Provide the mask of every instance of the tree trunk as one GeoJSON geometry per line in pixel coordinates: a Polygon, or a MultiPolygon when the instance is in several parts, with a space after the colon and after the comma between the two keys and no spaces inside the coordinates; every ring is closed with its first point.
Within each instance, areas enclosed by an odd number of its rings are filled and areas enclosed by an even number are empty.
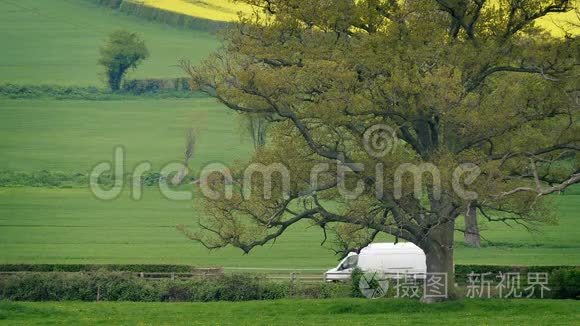
{"type": "Polygon", "coordinates": [[[423,302],[429,303],[445,301],[451,299],[455,299],[457,296],[455,290],[454,263],[453,248],[454,222],[448,222],[448,223],[440,225],[431,230],[427,236],[427,240],[421,245],[426,255],[427,277],[425,282],[423,302]]]}
{"type": "Polygon", "coordinates": [[[120,90],[121,82],[121,76],[119,75],[110,74],[109,77],[109,83],[110,89],[114,92],[116,92],[120,90]]]}
{"type": "Polygon", "coordinates": [[[471,204],[469,204],[465,216],[465,227],[464,238],[466,243],[470,246],[474,247],[479,248],[481,243],[478,225],[477,218],[477,212],[475,207],[471,204]]]}

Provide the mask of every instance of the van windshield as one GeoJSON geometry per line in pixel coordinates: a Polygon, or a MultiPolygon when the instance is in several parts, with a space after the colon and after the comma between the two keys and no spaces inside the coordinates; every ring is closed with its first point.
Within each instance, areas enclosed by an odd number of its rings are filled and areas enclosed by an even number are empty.
{"type": "Polygon", "coordinates": [[[357,266],[358,260],[358,255],[353,255],[351,256],[346,258],[343,262],[339,267],[339,270],[343,270],[347,269],[354,268],[357,266]]]}

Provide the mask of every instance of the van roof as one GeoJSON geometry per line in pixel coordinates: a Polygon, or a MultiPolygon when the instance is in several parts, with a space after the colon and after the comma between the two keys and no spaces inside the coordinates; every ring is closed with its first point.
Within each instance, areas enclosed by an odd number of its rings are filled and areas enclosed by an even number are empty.
{"type": "Polygon", "coordinates": [[[396,243],[372,243],[368,246],[366,248],[380,249],[393,248],[406,248],[404,249],[410,248],[414,248],[412,249],[419,248],[419,247],[414,244],[410,242],[400,242],[396,243]]]}

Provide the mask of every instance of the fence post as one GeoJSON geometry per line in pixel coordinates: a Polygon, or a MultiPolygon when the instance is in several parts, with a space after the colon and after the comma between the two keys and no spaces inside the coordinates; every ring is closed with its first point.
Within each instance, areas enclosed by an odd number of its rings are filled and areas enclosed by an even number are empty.
{"type": "Polygon", "coordinates": [[[96,300],[97,302],[100,301],[100,285],[97,285],[97,293],[96,300]]]}
{"type": "Polygon", "coordinates": [[[292,272],[290,276],[291,278],[291,289],[292,295],[295,295],[296,293],[296,273],[294,272],[292,272]]]}

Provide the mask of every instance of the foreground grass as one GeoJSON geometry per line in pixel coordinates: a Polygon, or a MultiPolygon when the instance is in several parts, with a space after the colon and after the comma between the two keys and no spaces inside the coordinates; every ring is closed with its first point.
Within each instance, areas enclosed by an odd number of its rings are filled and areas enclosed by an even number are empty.
{"type": "Polygon", "coordinates": [[[402,324],[489,325],[497,324],[512,325],[571,325],[577,322],[580,317],[580,301],[539,300],[483,300],[461,301],[432,305],[427,305],[414,301],[392,300],[339,299],[337,300],[291,300],[229,303],[80,303],[73,302],[25,303],[0,302],[0,323],[13,325],[58,324],[171,324],[215,324],[255,325],[290,324],[339,324],[343,325],[384,324],[402,324]]]}

